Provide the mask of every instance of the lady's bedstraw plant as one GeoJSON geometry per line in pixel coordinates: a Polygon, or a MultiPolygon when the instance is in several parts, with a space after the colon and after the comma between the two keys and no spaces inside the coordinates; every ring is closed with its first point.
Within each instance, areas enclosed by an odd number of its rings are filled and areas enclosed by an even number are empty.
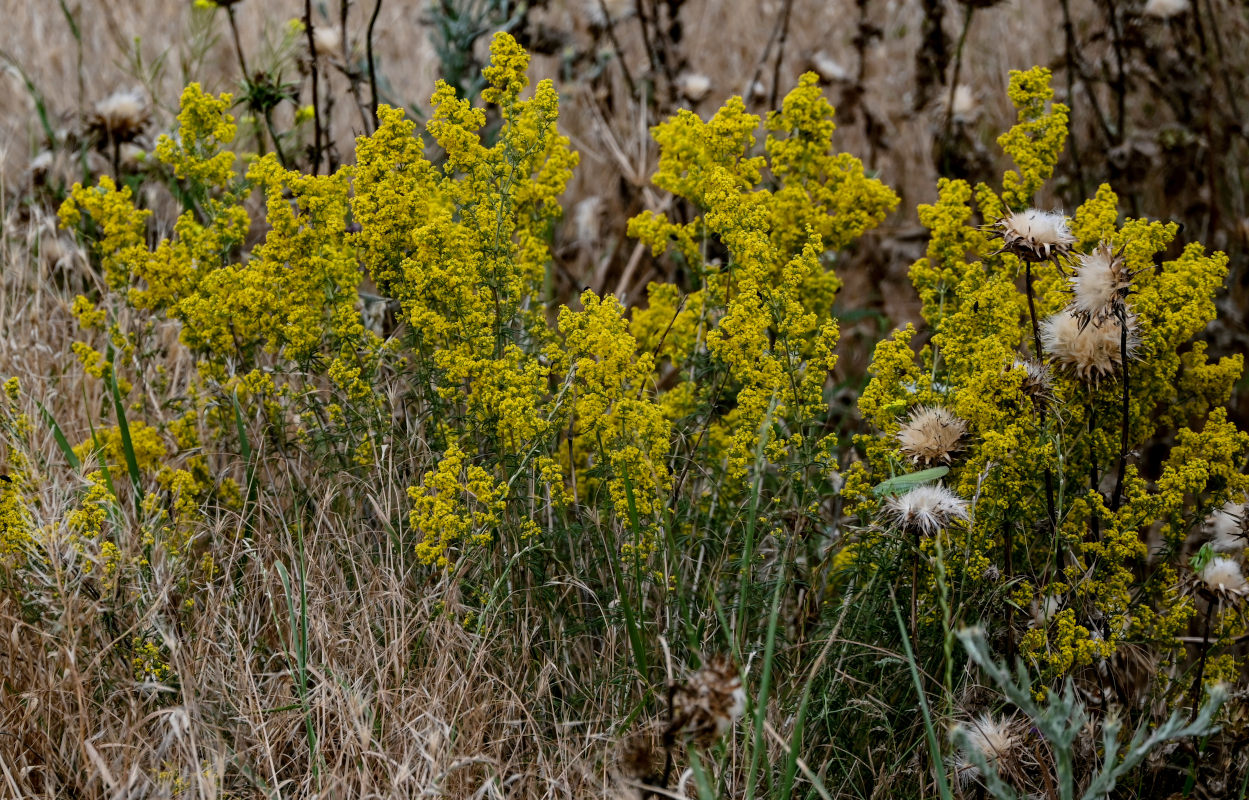
{"type": "MultiPolygon", "coordinates": [[[[1103,186],[1070,217],[1030,209],[1035,194],[1050,176],[1066,135],[1066,108],[1051,100],[1046,69],[1012,73],[1010,95],[1019,111],[1019,124],[999,140],[1020,170],[1006,174],[1003,192],[943,179],[936,204],[919,206],[920,221],[932,232],[928,253],[910,270],[930,336],[917,354],[910,345],[918,332],[909,325],[878,346],[860,409],[879,434],[859,438],[866,458],[847,478],[848,493],[866,517],[875,514],[868,484],[916,469],[913,423],[919,408],[945,408],[964,435],[945,484],[972,505],[971,522],[946,532],[947,580],[967,606],[960,612],[967,621],[991,620],[990,637],[1008,652],[1020,651],[1048,682],[1109,661],[1126,641],[1159,647],[1162,692],[1180,688],[1175,672],[1194,607],[1182,551],[1188,534],[1210,511],[1244,492],[1249,480],[1241,471],[1249,438],[1227,421],[1224,405],[1244,363],[1239,354],[1210,363],[1197,336],[1216,313],[1213,298],[1225,277],[1227,258],[1193,242],[1174,259],[1155,261],[1177,234],[1174,224],[1120,218],[1111,187],[1103,186]],[[1171,450],[1155,464],[1137,450],[1145,443],[1165,439],[1172,430],[1171,450]],[[999,248],[973,220],[972,196],[983,219],[998,222],[999,248]],[[1004,597],[1018,614],[998,614],[992,601],[1004,597]]],[[[934,575],[919,573],[921,605],[936,609],[934,575]]],[[[1244,620],[1228,612],[1218,628],[1223,641],[1244,631],[1244,620]]],[[[1224,653],[1214,681],[1236,669],[1231,654],[1224,653]]]]}
{"type": "Polygon", "coordinates": [[[767,120],[765,155],[752,155],[759,120],[735,97],[706,122],[687,110],[653,129],[661,154],[655,184],[692,205],[698,213],[689,223],[648,211],[631,220],[630,233],[659,253],[670,249],[692,285],[688,290],[669,284],[651,284],[648,308],[635,314],[633,328],[643,348],[667,359],[671,372],[662,401],[673,420],[697,418],[701,409],[713,409],[702,421],[709,429],[706,463],[724,463],[730,481],[741,481],[763,436],[767,459],[776,463],[802,444],[812,422],[824,416],[823,386],[837,359],[833,352],[839,333],[831,312],[840,282],[826,264],[829,254],[847,246],[894,208],[899,199],[885,184],[866,175],[858,158],[832,150],[833,109],[823,97],[814,74],[806,74],[767,120]],[[708,362],[716,374],[707,376],[708,362]]]}

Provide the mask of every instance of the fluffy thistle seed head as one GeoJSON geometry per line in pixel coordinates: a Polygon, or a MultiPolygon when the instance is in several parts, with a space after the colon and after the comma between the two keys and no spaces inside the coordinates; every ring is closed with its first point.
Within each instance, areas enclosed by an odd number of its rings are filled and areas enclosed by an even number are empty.
{"type": "Polygon", "coordinates": [[[1116,253],[1108,243],[1102,241],[1092,253],[1078,256],[1078,265],[1070,282],[1074,295],[1069,307],[1084,326],[1090,323],[1099,324],[1113,316],[1119,316],[1126,311],[1125,299],[1132,289],[1133,273],[1128,272],[1121,251],[1116,253]]]}
{"type": "Polygon", "coordinates": [[[709,660],[702,669],[692,673],[685,682],[671,688],[672,715],[664,737],[670,739],[680,734],[690,736],[701,746],[709,746],[726,733],[745,710],[745,693],[740,675],[736,667],[727,657],[717,656],[709,660]]]}
{"type": "Polygon", "coordinates": [[[123,143],[132,141],[143,132],[150,120],[150,111],[142,95],[136,89],[117,91],[95,104],[93,111],[88,120],[88,130],[101,138],[113,143],[123,143]]]}
{"type": "Polygon", "coordinates": [[[890,497],[885,504],[886,515],[901,528],[909,532],[925,535],[933,535],[958,520],[966,520],[968,516],[967,501],[942,485],[920,485],[902,494],[890,497]]]}
{"type": "Polygon", "coordinates": [[[1060,212],[1047,212],[1036,209],[1028,209],[1021,212],[1013,212],[995,222],[990,232],[994,236],[1003,240],[1002,246],[998,252],[1009,252],[1026,261],[1036,263],[1068,257],[1076,240],[1070,229],[1068,218],[1060,212]]]}
{"type": "Polygon", "coordinates": [[[992,764],[1000,758],[1005,758],[1018,743],[1019,738],[1013,729],[1013,719],[1005,717],[996,718],[988,712],[984,712],[970,722],[957,724],[965,735],[965,745],[978,752],[988,763],[992,764]]]}
{"type": "Polygon", "coordinates": [[[1214,551],[1227,553],[1238,552],[1249,546],[1249,504],[1229,502],[1211,514],[1206,521],[1206,528],[1209,535],[1209,543],[1214,551]]]}
{"type": "Polygon", "coordinates": [[[912,411],[909,419],[897,433],[901,451],[915,462],[927,465],[939,461],[950,464],[953,454],[960,448],[960,441],[966,433],[967,423],[941,406],[922,406],[912,411]]]}
{"type": "MultiPolygon", "coordinates": [[[[1099,324],[1085,324],[1068,308],[1044,320],[1041,325],[1041,338],[1051,361],[1076,373],[1085,381],[1095,383],[1103,377],[1113,374],[1122,363],[1121,322],[1117,319],[1108,319],[1099,324]]],[[[1136,316],[1125,313],[1124,317],[1127,327],[1127,357],[1132,359],[1139,344],[1136,316]]]]}
{"type": "Polygon", "coordinates": [[[1216,556],[1210,560],[1202,570],[1199,577],[1202,582],[1208,590],[1229,599],[1242,597],[1249,593],[1249,585],[1244,576],[1239,562],[1232,558],[1224,556],[1216,556]]]}
{"type": "Polygon", "coordinates": [[[981,777],[980,769],[970,757],[972,751],[978,754],[988,766],[993,767],[1001,760],[1008,758],[1020,742],[1020,737],[1014,729],[1014,720],[1006,717],[996,718],[986,711],[969,722],[958,722],[951,730],[951,738],[959,744],[959,752],[954,760],[954,771],[961,786],[966,787],[981,777]]]}

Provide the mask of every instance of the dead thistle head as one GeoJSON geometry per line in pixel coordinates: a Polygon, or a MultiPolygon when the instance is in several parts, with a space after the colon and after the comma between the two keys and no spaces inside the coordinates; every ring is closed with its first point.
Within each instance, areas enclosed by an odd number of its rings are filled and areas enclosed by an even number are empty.
{"type": "Polygon", "coordinates": [[[679,735],[687,736],[702,747],[711,745],[728,731],[745,710],[745,692],[740,674],[736,666],[726,656],[716,656],[707,661],[703,668],[693,673],[683,682],[675,684],[670,688],[670,720],[664,736],[669,743],[679,735]]]}
{"type": "Polygon", "coordinates": [[[1047,212],[1036,209],[1028,209],[1020,212],[1012,212],[995,222],[990,229],[990,236],[1002,239],[1002,246],[997,252],[1009,252],[1027,262],[1036,263],[1051,261],[1057,265],[1060,258],[1068,258],[1076,239],[1070,230],[1068,218],[1060,212],[1047,212]]]}

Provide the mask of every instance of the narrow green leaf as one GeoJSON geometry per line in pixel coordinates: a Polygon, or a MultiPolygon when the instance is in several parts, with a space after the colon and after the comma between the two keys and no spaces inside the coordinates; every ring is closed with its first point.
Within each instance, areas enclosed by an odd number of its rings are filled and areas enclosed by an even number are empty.
{"type": "Polygon", "coordinates": [[[61,428],[52,415],[42,404],[37,402],[37,406],[51,432],[58,447],[66,458],[72,468],[77,469],[82,465],[80,461],[70,445],[61,428]]]}
{"type": "Polygon", "coordinates": [[[936,480],[949,473],[949,466],[940,466],[887,479],[878,484],[873,488],[873,492],[879,497],[903,493],[918,485],[936,480]]]}

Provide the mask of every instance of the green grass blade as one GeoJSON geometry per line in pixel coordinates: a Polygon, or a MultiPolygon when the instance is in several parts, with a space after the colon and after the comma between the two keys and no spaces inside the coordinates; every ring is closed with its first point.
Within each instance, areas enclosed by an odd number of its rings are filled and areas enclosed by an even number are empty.
{"type": "Polygon", "coordinates": [[[954,800],[943,769],[937,768],[943,762],[933,719],[929,709],[920,676],[907,631],[907,626],[903,619],[900,609],[891,589],[890,595],[893,602],[894,613],[899,629],[905,656],[916,692],[924,724],[927,742],[934,774],[937,780],[941,800],[954,800]]]}
{"type": "MultiPolygon", "coordinates": [[[[137,461],[123,402],[117,380],[115,365],[106,371],[106,378],[113,401],[115,414],[124,457],[135,495],[135,501],[136,509],[140,507],[143,497],[141,473],[137,461]]],[[[107,359],[109,363],[113,364],[113,353],[110,347],[107,359]]]]}
{"type": "Polygon", "coordinates": [[[38,401],[36,404],[46,424],[49,428],[58,447],[72,468],[77,469],[81,468],[81,463],[56,420],[48,410],[38,401]]]}

